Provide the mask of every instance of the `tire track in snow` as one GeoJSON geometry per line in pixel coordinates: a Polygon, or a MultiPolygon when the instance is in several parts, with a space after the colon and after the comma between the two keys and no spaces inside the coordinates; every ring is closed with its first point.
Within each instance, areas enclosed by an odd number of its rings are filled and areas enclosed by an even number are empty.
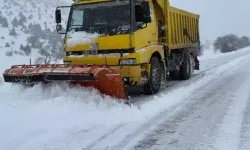
{"type": "MultiPolygon", "coordinates": [[[[227,112],[223,121],[219,126],[219,131],[217,137],[216,142],[214,147],[217,149],[225,150],[229,148],[230,146],[230,149],[238,149],[240,146],[240,142],[242,129],[244,124],[243,120],[244,116],[244,110],[248,111],[250,110],[246,110],[249,98],[249,94],[250,89],[249,84],[250,86],[250,77],[248,77],[248,78],[237,91],[235,95],[235,97],[228,111],[227,112]]],[[[248,71],[248,76],[250,73],[250,71],[248,71]]]]}
{"type": "MultiPolygon", "coordinates": [[[[223,113],[215,118],[211,118],[211,114],[222,111],[226,108],[217,107],[217,103],[218,104],[226,106],[230,101],[231,94],[226,92],[220,93],[216,91],[218,89],[212,89],[215,91],[211,91],[203,93],[204,91],[201,93],[201,97],[195,100],[192,97],[188,99],[188,105],[178,106],[185,109],[181,109],[175,113],[171,116],[166,116],[167,112],[163,113],[161,117],[164,121],[158,125],[155,130],[143,133],[145,138],[145,139],[140,142],[133,149],[140,149],[144,150],[149,149],[155,149],[162,144],[162,147],[158,149],[181,149],[181,145],[189,144],[194,146],[195,142],[201,139],[197,138],[202,135],[208,136],[211,131],[215,129],[216,123],[218,121],[223,118],[223,113]],[[228,101],[220,101],[220,97],[223,97],[228,99],[228,101]],[[210,125],[211,122],[215,122],[215,124],[210,125]],[[201,121],[206,118],[205,122],[201,121]],[[203,127],[206,128],[204,131],[203,127]]],[[[113,149],[118,149],[124,147],[130,143],[128,139],[127,141],[113,149]]],[[[223,83],[218,87],[226,87],[228,83],[223,83]]],[[[205,90],[206,86],[199,88],[205,90]]],[[[185,146],[187,149],[188,145],[185,146]]]]}
{"type": "MultiPolygon", "coordinates": [[[[137,135],[141,135],[139,134],[143,133],[153,126],[155,125],[154,122],[159,122],[165,114],[172,114],[177,110],[179,106],[175,106],[159,114],[155,117],[150,120],[146,123],[142,125],[139,129],[135,130],[135,132],[131,134],[131,133],[127,135],[124,139],[120,144],[113,147],[112,146],[110,147],[106,146],[105,148],[101,146],[100,145],[99,143],[106,140],[106,141],[110,140],[107,138],[114,139],[116,138],[112,136],[115,136],[116,132],[119,132],[120,130],[125,131],[126,125],[129,126],[129,124],[123,124],[119,126],[118,126],[106,134],[102,136],[87,146],[87,147],[81,149],[84,150],[95,149],[95,147],[101,147],[104,149],[115,149],[113,150],[119,149],[124,146],[128,144],[132,138],[136,136],[137,135]],[[153,125],[152,123],[153,122],[153,125]]],[[[194,80],[196,80],[204,76],[205,75],[199,76],[201,74],[197,74],[195,75],[196,79],[192,78],[192,81],[188,81],[191,82],[194,80]]],[[[206,71],[211,70],[214,68],[209,68],[211,69],[207,69],[206,71]]],[[[169,84],[171,85],[166,85],[169,86],[174,85],[174,83],[169,84]]],[[[188,83],[188,84],[184,86],[187,86],[192,83],[188,83]]],[[[144,101],[147,101],[147,99],[145,100],[144,98],[144,101]]],[[[205,72],[204,70],[202,73],[205,72]]],[[[206,86],[208,85],[203,85],[206,86]]],[[[150,99],[149,97],[148,99],[150,99]]]]}
{"type": "MultiPolygon", "coordinates": [[[[226,94],[228,90],[227,88],[232,88],[231,91],[238,91],[238,87],[236,85],[240,86],[239,82],[240,83],[246,81],[243,79],[247,79],[248,75],[243,72],[238,72],[226,78],[224,83],[217,82],[222,79],[219,78],[212,83],[218,86],[217,83],[221,86],[225,88],[225,92],[218,93],[219,88],[212,87],[213,92],[207,93],[203,93],[202,97],[198,99],[200,100],[204,99],[207,101],[197,101],[197,104],[190,104],[190,112],[189,110],[180,113],[179,117],[171,119],[162,124],[153,132],[149,132],[145,139],[140,142],[140,143],[133,148],[137,149],[184,149],[196,149],[195,145],[196,141],[200,141],[197,145],[198,149],[204,149],[204,145],[209,147],[206,149],[212,149],[213,147],[212,143],[213,139],[210,139],[210,144],[204,144],[215,132],[210,131],[215,131],[217,123],[223,118],[224,114],[220,112],[225,112],[230,102],[232,101],[231,94],[226,94]],[[238,77],[237,74],[243,74],[239,79],[231,81],[234,77],[238,77]],[[184,126],[181,131],[177,132],[175,129],[181,128],[177,126],[184,126]],[[216,114],[216,111],[219,116],[211,117],[210,113],[211,114],[216,114]],[[201,120],[205,118],[203,117],[208,118],[204,120],[204,123],[196,121],[201,120]],[[168,148],[164,147],[168,142],[170,146],[168,148]],[[192,114],[191,111],[195,112],[200,111],[200,113],[196,113],[192,114]],[[204,110],[208,112],[203,116],[204,110]],[[190,115],[194,117],[185,118],[190,115]],[[176,138],[170,138],[174,136],[172,135],[176,135],[176,138]],[[201,140],[203,135],[205,140],[201,140]],[[221,102],[221,96],[224,99],[221,102]],[[192,123],[195,123],[195,126],[192,125],[192,123]],[[186,127],[185,126],[186,124],[190,124],[186,127]],[[207,105],[203,105],[204,102],[207,105]],[[211,126],[211,122],[214,122],[211,126]],[[189,131],[191,133],[185,133],[189,131]],[[201,138],[197,138],[198,135],[201,138]],[[159,145],[163,147],[159,148],[159,145]],[[217,104],[222,104],[218,106],[217,104]],[[210,110],[206,110],[210,108],[210,110]],[[199,114],[196,116],[194,115],[199,114]]],[[[243,61],[236,65],[241,66],[244,62],[246,67],[247,59],[243,61]]],[[[227,75],[231,71],[232,68],[223,74],[227,75]]],[[[198,88],[202,91],[203,88],[198,88]]],[[[222,75],[218,76],[222,77],[222,75]]]]}
{"type": "Polygon", "coordinates": [[[104,139],[108,137],[108,136],[113,134],[118,130],[125,126],[127,124],[122,124],[118,126],[117,126],[113,129],[111,130],[107,133],[98,138],[93,142],[84,148],[81,149],[83,150],[87,150],[91,149],[103,140],[106,140],[104,139]]]}
{"type": "Polygon", "coordinates": [[[241,137],[239,149],[241,150],[250,149],[250,110],[249,112],[250,108],[250,95],[248,98],[248,103],[246,108],[244,112],[244,116],[243,121],[241,132],[241,137]]]}
{"type": "MultiPolygon", "coordinates": [[[[198,73],[194,74],[190,80],[181,82],[179,81],[172,81],[169,83],[165,84],[161,90],[162,91],[168,89],[166,88],[171,88],[167,90],[165,94],[169,93],[170,92],[169,90],[172,90],[179,87],[180,86],[188,86],[192,84],[192,82],[197,80],[205,76],[207,71],[210,71],[214,69],[214,67],[217,67],[227,63],[229,62],[225,62],[218,64],[204,70],[198,73]],[[177,83],[181,83],[179,84],[177,86],[177,83]]],[[[102,136],[84,148],[81,149],[83,150],[87,149],[85,150],[91,149],[96,146],[98,146],[97,142],[98,143],[102,142],[100,141],[108,140],[105,138],[107,138],[116,132],[123,129],[126,125],[127,124],[123,124],[119,126],[118,126],[106,134],[102,136]]],[[[129,139],[135,135],[139,134],[139,132],[143,132],[140,130],[147,130],[148,128],[149,127],[153,125],[147,124],[146,123],[143,127],[138,130],[137,129],[138,133],[136,132],[136,134],[131,134],[126,137],[126,139],[129,139]]],[[[167,113],[170,112],[174,112],[177,107],[178,106],[174,107],[170,110],[168,110],[158,115],[158,117],[152,118],[154,119],[148,122],[157,122],[157,121],[162,115],[167,113]]],[[[135,97],[131,100],[137,100],[142,98],[144,102],[148,102],[151,98],[152,100],[152,96],[146,96],[144,99],[144,96],[139,96],[141,97],[135,97]]],[[[138,101],[134,101],[136,106],[139,106],[138,103],[139,105],[138,101]]],[[[127,141],[125,142],[123,140],[123,144],[126,143],[128,143],[127,141]]],[[[153,96],[157,96],[159,94],[157,94],[153,96]]],[[[105,149],[109,149],[107,146],[105,149]]],[[[114,149],[116,149],[115,147],[114,149]]]]}

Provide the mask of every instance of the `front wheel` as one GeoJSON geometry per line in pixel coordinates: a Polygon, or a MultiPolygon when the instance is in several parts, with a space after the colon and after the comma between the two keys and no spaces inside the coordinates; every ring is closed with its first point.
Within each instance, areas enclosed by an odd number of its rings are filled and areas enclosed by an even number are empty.
{"type": "Polygon", "coordinates": [[[159,91],[161,87],[162,71],[162,66],[159,59],[157,57],[153,57],[151,60],[151,62],[150,73],[148,82],[143,88],[144,94],[151,94],[151,95],[159,92],[159,91]]]}

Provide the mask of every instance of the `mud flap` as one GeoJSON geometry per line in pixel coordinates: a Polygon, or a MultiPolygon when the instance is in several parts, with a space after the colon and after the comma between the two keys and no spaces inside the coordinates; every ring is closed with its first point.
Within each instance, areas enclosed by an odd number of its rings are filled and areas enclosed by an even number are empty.
{"type": "Polygon", "coordinates": [[[200,69],[199,65],[200,67],[199,61],[197,57],[197,56],[194,57],[195,63],[195,68],[193,69],[197,70],[201,70],[200,69]]]}

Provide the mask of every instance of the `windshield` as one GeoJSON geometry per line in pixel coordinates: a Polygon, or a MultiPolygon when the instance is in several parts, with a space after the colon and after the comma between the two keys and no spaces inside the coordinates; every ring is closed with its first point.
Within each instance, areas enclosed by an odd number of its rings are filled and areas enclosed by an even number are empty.
{"type": "Polygon", "coordinates": [[[72,6],[72,11],[70,16],[69,23],[68,31],[75,30],[76,32],[79,31],[84,31],[90,33],[98,33],[104,35],[130,34],[129,33],[130,27],[130,13],[129,4],[127,3],[121,3],[108,2],[104,3],[99,3],[83,5],[78,5],[72,6]]]}

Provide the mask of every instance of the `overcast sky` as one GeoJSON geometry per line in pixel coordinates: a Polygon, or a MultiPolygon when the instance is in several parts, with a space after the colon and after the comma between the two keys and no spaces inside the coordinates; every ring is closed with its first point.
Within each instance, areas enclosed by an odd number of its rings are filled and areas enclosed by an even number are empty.
{"type": "Polygon", "coordinates": [[[238,35],[241,36],[243,35],[250,36],[250,0],[170,0],[170,5],[196,13],[200,15],[200,28],[201,40],[203,41],[207,39],[212,40],[213,40],[218,36],[230,33],[233,33],[238,35]]]}

